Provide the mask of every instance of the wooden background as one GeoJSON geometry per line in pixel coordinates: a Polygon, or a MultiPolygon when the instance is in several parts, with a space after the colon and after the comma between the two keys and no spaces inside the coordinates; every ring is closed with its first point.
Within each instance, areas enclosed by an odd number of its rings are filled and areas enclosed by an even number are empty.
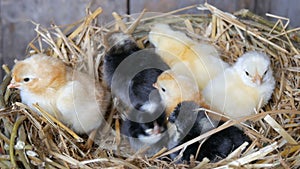
{"type": "MultiPolygon", "coordinates": [[[[99,20],[99,24],[105,24],[112,20],[111,12],[115,11],[121,14],[131,13],[130,14],[138,13],[145,8],[153,12],[166,12],[177,9],[182,7],[206,2],[203,0],[96,0],[92,1],[88,0],[0,0],[0,65],[7,64],[12,67],[14,59],[23,59],[25,55],[25,50],[29,42],[35,37],[34,26],[30,21],[33,21],[47,27],[52,23],[56,23],[58,25],[63,25],[75,22],[85,16],[85,9],[88,4],[91,3],[91,8],[94,9],[100,6],[104,9],[104,11],[99,20]]],[[[265,13],[270,13],[290,18],[291,21],[290,26],[296,27],[300,26],[300,17],[297,15],[300,14],[300,5],[298,0],[208,0],[208,3],[212,4],[224,11],[233,12],[243,8],[247,8],[255,13],[265,17],[265,13]]],[[[185,13],[200,13],[196,10],[190,10],[185,13]]],[[[3,73],[1,69],[0,74],[1,82],[2,80],[3,73]]]]}

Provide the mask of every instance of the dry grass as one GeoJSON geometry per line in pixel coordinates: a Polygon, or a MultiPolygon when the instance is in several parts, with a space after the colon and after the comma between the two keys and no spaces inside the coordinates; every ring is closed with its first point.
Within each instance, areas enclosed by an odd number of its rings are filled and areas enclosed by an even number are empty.
{"type": "MultiPolygon", "coordinates": [[[[78,136],[70,131],[63,129],[59,123],[39,115],[19,102],[18,92],[5,89],[10,80],[9,69],[5,67],[7,74],[0,87],[1,96],[0,101],[1,110],[0,115],[0,168],[31,168],[35,167],[56,168],[144,168],[152,166],[156,168],[184,168],[188,167],[207,168],[299,168],[300,164],[300,118],[300,86],[300,63],[299,46],[300,38],[299,29],[288,29],[288,18],[270,15],[278,20],[275,24],[244,10],[239,11],[235,15],[223,12],[208,4],[200,6],[196,5],[174,11],[158,16],[149,16],[143,11],[141,15],[136,17],[130,16],[120,16],[116,13],[112,13],[117,22],[101,27],[97,26],[97,18],[102,12],[101,8],[94,11],[87,10],[87,16],[77,23],[66,26],[60,26],[54,25],[50,28],[46,29],[35,22],[37,36],[28,46],[28,54],[43,52],[63,60],[66,64],[88,73],[101,81],[101,65],[105,50],[103,42],[103,35],[112,30],[120,30],[133,35],[141,47],[145,47],[150,24],[160,22],[169,23],[173,28],[184,31],[195,40],[208,41],[216,45],[222,53],[222,58],[232,64],[244,52],[250,50],[258,50],[266,52],[271,57],[276,83],[276,88],[268,105],[262,108],[257,107],[257,114],[246,118],[240,121],[230,121],[224,125],[175,148],[176,151],[186,145],[206,137],[215,132],[248,119],[252,122],[252,126],[243,128],[253,141],[252,145],[242,155],[239,151],[246,146],[243,145],[225,159],[217,163],[209,163],[205,160],[201,163],[192,161],[190,166],[171,163],[155,158],[147,158],[136,154],[130,157],[129,152],[123,146],[127,141],[120,141],[119,126],[119,114],[113,109],[107,116],[108,126],[103,127],[102,132],[108,133],[97,140],[98,144],[88,150],[82,149],[86,136],[78,136]],[[208,15],[176,15],[177,12],[197,7],[201,10],[208,10],[212,13],[208,15]],[[116,131],[109,130],[112,125],[116,131]]],[[[175,150],[171,150],[157,156],[161,157],[175,150]]]]}

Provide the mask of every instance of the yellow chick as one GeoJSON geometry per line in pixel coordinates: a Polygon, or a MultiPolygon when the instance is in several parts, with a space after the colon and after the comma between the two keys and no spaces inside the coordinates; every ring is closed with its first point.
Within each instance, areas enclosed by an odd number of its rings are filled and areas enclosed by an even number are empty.
{"type": "Polygon", "coordinates": [[[187,76],[177,74],[171,70],[168,70],[164,72],[159,76],[158,77],[156,83],[153,84],[154,87],[157,88],[161,97],[162,101],[166,108],[166,113],[167,117],[168,117],[178,104],[184,101],[193,101],[199,104],[199,105],[203,105],[203,100],[198,89],[196,81],[191,78],[187,76]]]}
{"type": "Polygon", "coordinates": [[[36,54],[22,61],[17,61],[12,71],[12,80],[8,88],[16,88],[20,90],[20,95],[23,103],[34,109],[33,104],[38,103],[41,107],[66,125],[70,126],[74,131],[81,134],[89,132],[99,127],[104,120],[104,113],[106,112],[109,102],[110,96],[104,88],[92,78],[85,74],[67,67],[62,61],[56,58],[47,56],[43,54],[36,54]]]}
{"type": "Polygon", "coordinates": [[[273,92],[275,85],[275,81],[273,76],[269,58],[266,54],[254,51],[249,52],[241,56],[233,66],[228,68],[222,73],[217,76],[211,81],[208,84],[203,91],[203,96],[209,106],[210,105],[213,110],[223,113],[231,118],[235,119],[239,119],[246,116],[254,114],[254,109],[258,107],[258,106],[262,98],[262,106],[266,104],[270,98],[273,92]]]}
{"type": "Polygon", "coordinates": [[[187,37],[185,33],[179,31],[175,31],[171,29],[169,25],[163,24],[155,24],[151,29],[149,36],[149,41],[156,47],[156,52],[171,68],[174,72],[175,70],[177,74],[182,74],[188,76],[192,75],[189,72],[193,72],[193,76],[194,76],[200,90],[201,90],[206,86],[208,82],[221,72],[226,68],[230,66],[220,58],[218,52],[214,46],[209,44],[197,42],[187,37]],[[183,68],[187,67],[188,69],[183,68]]]}

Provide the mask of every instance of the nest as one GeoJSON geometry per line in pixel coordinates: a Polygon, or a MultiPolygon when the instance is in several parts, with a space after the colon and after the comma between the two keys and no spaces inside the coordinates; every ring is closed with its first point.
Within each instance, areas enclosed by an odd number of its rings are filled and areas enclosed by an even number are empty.
{"type": "Polygon", "coordinates": [[[90,74],[100,81],[102,76],[101,71],[102,59],[105,54],[105,48],[103,40],[105,34],[114,30],[120,30],[133,36],[141,48],[147,48],[147,35],[152,24],[161,22],[170,24],[173,28],[184,31],[195,40],[206,41],[213,44],[220,49],[222,58],[229,63],[234,63],[238,57],[248,50],[256,50],[263,51],[270,56],[276,80],[276,87],[271,99],[267,105],[256,109],[257,114],[245,118],[240,121],[230,121],[224,125],[175,148],[178,150],[191,143],[202,139],[217,131],[233,125],[237,125],[243,121],[248,120],[252,122],[252,127],[244,127],[245,132],[254,141],[244,153],[239,153],[246,147],[243,145],[231,154],[227,158],[216,163],[210,163],[205,158],[201,163],[192,159],[189,165],[163,161],[159,158],[173,151],[168,150],[150,158],[137,155],[128,155],[119,147],[123,142],[120,137],[120,116],[113,106],[107,117],[108,126],[100,130],[106,130],[107,136],[102,136],[100,144],[96,144],[88,150],[82,148],[86,140],[86,136],[79,136],[55,120],[44,116],[38,116],[36,111],[44,112],[37,106],[37,110],[31,110],[25,105],[19,102],[19,97],[17,91],[11,91],[6,88],[10,81],[10,71],[6,66],[2,67],[8,72],[1,85],[0,112],[0,168],[106,168],[146,168],[152,166],[159,168],[185,168],[189,167],[204,168],[233,168],[237,167],[254,168],[299,168],[300,164],[300,122],[299,118],[300,96],[300,68],[300,60],[299,49],[300,36],[298,32],[299,28],[295,29],[288,28],[289,19],[269,14],[269,16],[275,18],[277,22],[270,22],[246,10],[242,10],[232,14],[221,11],[207,3],[203,5],[195,5],[158,15],[150,15],[144,11],[139,16],[123,16],[113,13],[116,21],[104,26],[97,26],[97,18],[103,13],[101,8],[91,11],[87,9],[86,17],[74,24],[65,26],[58,26],[54,24],[49,28],[44,28],[35,22],[37,36],[28,46],[27,54],[44,53],[62,60],[68,65],[90,74]],[[209,14],[175,14],[192,8],[209,11],[209,14]],[[109,127],[113,128],[114,132],[107,132],[109,127]]]}

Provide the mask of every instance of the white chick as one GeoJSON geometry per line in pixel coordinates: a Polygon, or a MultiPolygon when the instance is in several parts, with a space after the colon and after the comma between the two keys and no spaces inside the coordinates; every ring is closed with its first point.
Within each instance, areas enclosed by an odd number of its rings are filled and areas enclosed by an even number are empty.
{"type": "Polygon", "coordinates": [[[208,84],[203,91],[203,96],[205,99],[207,104],[209,104],[213,110],[224,113],[226,115],[234,119],[239,119],[243,117],[251,115],[254,113],[254,109],[258,107],[258,106],[262,98],[262,107],[267,103],[271,96],[275,86],[275,81],[273,76],[269,58],[266,54],[254,51],[249,52],[241,56],[233,66],[228,68],[222,73],[221,73],[211,81],[208,84]]]}
{"type": "Polygon", "coordinates": [[[59,59],[41,54],[36,54],[22,61],[17,61],[12,71],[12,81],[8,88],[15,88],[19,89],[22,102],[30,107],[34,110],[33,104],[38,103],[41,107],[66,125],[70,126],[74,131],[81,134],[89,132],[99,127],[104,120],[104,114],[108,106],[110,97],[107,91],[98,83],[87,75],[78,71],[72,69],[68,67],[59,59]]]}
{"type": "Polygon", "coordinates": [[[151,29],[149,36],[149,41],[156,47],[156,52],[171,68],[174,72],[175,70],[177,74],[182,74],[187,76],[191,76],[191,71],[193,76],[197,82],[199,89],[202,90],[206,86],[208,82],[221,72],[223,72],[229,65],[220,58],[216,48],[212,45],[195,41],[186,36],[183,32],[177,31],[172,30],[169,25],[163,24],[155,24],[151,29]]]}

